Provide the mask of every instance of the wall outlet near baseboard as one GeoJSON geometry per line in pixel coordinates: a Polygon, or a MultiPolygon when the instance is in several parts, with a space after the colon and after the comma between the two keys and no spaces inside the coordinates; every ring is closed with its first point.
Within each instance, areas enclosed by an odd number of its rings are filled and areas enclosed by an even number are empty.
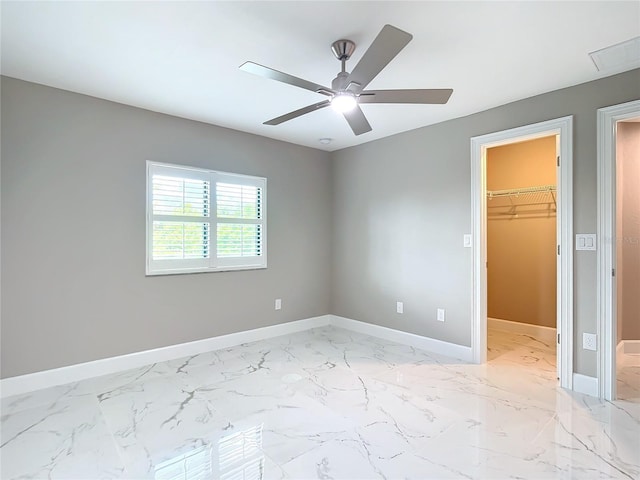
{"type": "Polygon", "coordinates": [[[437,321],[445,322],[445,309],[438,308],[437,311],[437,321]]]}
{"type": "Polygon", "coordinates": [[[275,299],[275,310],[281,310],[282,306],[282,300],[280,299],[275,299]]]}
{"type": "Polygon", "coordinates": [[[586,333],[583,332],[583,349],[587,350],[596,351],[597,349],[597,338],[596,334],[586,333]]]}
{"type": "Polygon", "coordinates": [[[398,301],[396,304],[396,312],[400,314],[403,314],[403,302],[398,301]]]}

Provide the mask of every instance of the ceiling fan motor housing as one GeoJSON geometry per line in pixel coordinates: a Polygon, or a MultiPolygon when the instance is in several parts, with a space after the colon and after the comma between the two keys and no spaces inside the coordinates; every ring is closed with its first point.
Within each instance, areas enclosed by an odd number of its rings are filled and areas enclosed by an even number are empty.
{"type": "Polygon", "coordinates": [[[333,90],[341,91],[346,90],[348,79],[349,73],[345,71],[341,71],[333,80],[331,85],[333,90]]]}

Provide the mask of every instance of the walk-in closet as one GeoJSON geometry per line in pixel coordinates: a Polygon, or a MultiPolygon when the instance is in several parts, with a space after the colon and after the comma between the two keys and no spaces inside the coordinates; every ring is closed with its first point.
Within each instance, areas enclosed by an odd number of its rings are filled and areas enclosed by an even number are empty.
{"type": "Polygon", "coordinates": [[[556,214],[558,201],[556,183],[556,135],[504,145],[488,149],[486,177],[488,317],[488,360],[494,362],[535,365],[550,371],[556,370],[556,323],[557,259],[556,214]]]}

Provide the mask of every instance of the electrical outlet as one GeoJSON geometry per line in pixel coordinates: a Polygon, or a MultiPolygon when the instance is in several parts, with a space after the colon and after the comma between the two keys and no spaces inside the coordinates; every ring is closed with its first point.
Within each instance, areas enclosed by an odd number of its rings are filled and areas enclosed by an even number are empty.
{"type": "Polygon", "coordinates": [[[282,302],[281,299],[275,299],[275,310],[281,310],[282,306],[282,302]]]}
{"type": "Polygon", "coordinates": [[[596,334],[586,333],[583,332],[583,349],[588,350],[596,351],[597,349],[597,338],[596,334]]]}
{"type": "Polygon", "coordinates": [[[397,313],[402,314],[403,314],[403,302],[399,302],[399,300],[396,305],[396,309],[397,313]]]}
{"type": "Polygon", "coordinates": [[[445,321],[445,309],[438,308],[437,311],[437,320],[443,322],[445,321]]]}

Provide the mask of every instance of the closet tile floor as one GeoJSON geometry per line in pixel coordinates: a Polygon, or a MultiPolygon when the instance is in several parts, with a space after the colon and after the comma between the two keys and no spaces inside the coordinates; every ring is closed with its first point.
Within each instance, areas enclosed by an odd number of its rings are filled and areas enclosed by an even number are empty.
{"type": "Polygon", "coordinates": [[[633,402],[640,403],[640,354],[626,354],[622,353],[617,356],[616,363],[617,391],[617,395],[618,399],[633,402]]]}
{"type": "Polygon", "coordinates": [[[640,404],[625,401],[607,402],[558,388],[550,349],[527,337],[490,333],[490,362],[484,366],[471,365],[402,345],[331,327],[326,327],[257,342],[9,398],[2,400],[0,460],[2,479],[51,478],[74,479],[128,478],[133,479],[391,479],[606,478],[637,479],[640,475],[640,404]]]}
{"type": "Polygon", "coordinates": [[[520,334],[496,329],[488,329],[487,336],[488,353],[487,358],[489,363],[494,366],[501,365],[521,366],[541,371],[539,373],[547,377],[556,372],[556,345],[551,341],[524,334],[520,334]]]}

